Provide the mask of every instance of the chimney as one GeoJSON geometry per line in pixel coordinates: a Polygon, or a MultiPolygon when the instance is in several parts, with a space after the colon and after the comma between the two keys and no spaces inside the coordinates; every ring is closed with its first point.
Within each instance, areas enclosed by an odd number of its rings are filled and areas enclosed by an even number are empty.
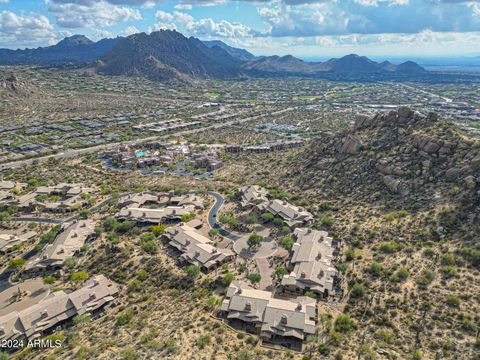
{"type": "Polygon", "coordinates": [[[319,275],[319,277],[320,279],[324,277],[324,274],[325,276],[324,270],[320,270],[319,275]]]}
{"type": "Polygon", "coordinates": [[[247,311],[251,311],[251,302],[246,302],[245,305],[245,310],[247,311]]]}
{"type": "Polygon", "coordinates": [[[288,315],[284,314],[281,316],[281,320],[280,323],[283,324],[287,324],[287,316],[288,315]]]}
{"type": "Polygon", "coordinates": [[[305,278],[306,277],[306,273],[305,272],[301,272],[301,278],[305,278]]]}
{"type": "Polygon", "coordinates": [[[298,303],[296,307],[296,311],[301,311],[302,309],[302,304],[300,303],[298,303]]]}

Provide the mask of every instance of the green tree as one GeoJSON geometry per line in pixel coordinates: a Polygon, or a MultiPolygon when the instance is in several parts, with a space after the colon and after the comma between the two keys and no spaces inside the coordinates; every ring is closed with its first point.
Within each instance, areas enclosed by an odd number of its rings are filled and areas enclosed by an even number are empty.
{"type": "Polygon", "coordinates": [[[249,237],[247,241],[247,244],[249,248],[254,248],[259,246],[263,240],[263,237],[255,233],[252,233],[249,237]]]}
{"type": "Polygon", "coordinates": [[[274,219],[274,215],[269,212],[266,212],[261,215],[262,221],[266,223],[272,221],[274,219]]]}
{"type": "Polygon", "coordinates": [[[284,275],[288,274],[288,270],[286,268],[282,267],[277,267],[279,268],[276,268],[272,275],[273,278],[278,280],[282,279],[284,275]]]}
{"type": "Polygon", "coordinates": [[[200,267],[192,264],[193,265],[188,265],[183,268],[184,272],[191,278],[195,278],[199,275],[200,271],[200,267]]]}
{"type": "Polygon", "coordinates": [[[292,238],[288,236],[284,236],[280,241],[280,246],[286,249],[287,250],[291,250],[293,246],[294,242],[293,238],[292,238]]]}
{"type": "Polygon", "coordinates": [[[221,282],[222,286],[227,287],[230,285],[235,278],[234,274],[230,273],[227,273],[222,277],[221,282]]]}
{"type": "Polygon", "coordinates": [[[12,269],[17,270],[21,268],[25,265],[26,261],[22,258],[16,258],[11,260],[10,261],[8,267],[12,269]]]}
{"type": "Polygon", "coordinates": [[[258,283],[261,281],[261,275],[258,273],[252,273],[247,276],[248,280],[253,284],[258,283]]]}

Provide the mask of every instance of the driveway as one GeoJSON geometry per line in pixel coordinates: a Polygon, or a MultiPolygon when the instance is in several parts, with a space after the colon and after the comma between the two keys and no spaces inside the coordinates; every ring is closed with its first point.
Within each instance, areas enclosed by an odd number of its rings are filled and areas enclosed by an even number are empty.
{"type": "Polygon", "coordinates": [[[42,279],[31,279],[17,285],[12,286],[0,293],[0,317],[14,311],[20,311],[31,306],[36,304],[47,296],[50,291],[48,287],[44,285],[42,279]],[[26,295],[17,300],[16,298],[19,292],[26,295]]]}
{"type": "Polygon", "coordinates": [[[261,280],[259,284],[259,289],[271,291],[273,283],[272,282],[272,278],[273,270],[270,266],[269,262],[267,258],[258,258],[256,259],[256,263],[260,276],[261,274],[261,280]]]}

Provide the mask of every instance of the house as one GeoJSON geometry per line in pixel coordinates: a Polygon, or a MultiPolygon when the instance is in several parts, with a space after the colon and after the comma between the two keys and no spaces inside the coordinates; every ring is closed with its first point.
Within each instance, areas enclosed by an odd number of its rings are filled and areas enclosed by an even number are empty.
{"type": "Polygon", "coordinates": [[[210,239],[204,236],[193,227],[186,224],[182,224],[172,227],[170,227],[165,230],[164,237],[169,241],[169,245],[178,250],[181,254],[179,258],[180,263],[191,264],[199,266],[203,271],[207,272],[219,267],[223,264],[233,260],[234,254],[231,250],[227,249],[216,248],[210,239]]]}
{"type": "Polygon", "coordinates": [[[142,192],[140,193],[131,194],[121,197],[119,200],[119,206],[121,207],[130,206],[134,206],[138,207],[149,204],[154,203],[159,203],[159,194],[152,192],[142,192]]]}
{"type": "Polygon", "coordinates": [[[332,244],[332,238],[328,236],[328,232],[304,228],[298,228],[293,232],[297,239],[293,246],[293,255],[290,261],[290,274],[284,275],[281,283],[283,287],[287,292],[296,293],[302,293],[305,291],[311,291],[319,295],[327,296],[333,292],[337,273],[336,269],[333,263],[334,255],[334,248],[332,244]]]}
{"type": "Polygon", "coordinates": [[[5,315],[0,317],[0,341],[38,338],[55,328],[63,324],[76,315],[88,314],[92,314],[97,312],[117,296],[118,290],[115,284],[107,279],[102,274],[87,281],[83,287],[68,294],[61,290],[52,293],[46,298],[34,305],[20,311],[13,311],[5,315]]]}
{"type": "Polygon", "coordinates": [[[285,201],[275,199],[265,203],[260,204],[256,206],[262,211],[267,211],[273,214],[281,217],[288,226],[292,227],[304,224],[312,223],[313,219],[313,215],[302,207],[295,206],[285,201]]]}
{"type": "Polygon", "coordinates": [[[268,190],[257,185],[253,185],[249,186],[242,187],[238,189],[238,193],[240,197],[240,202],[242,207],[246,207],[250,205],[256,205],[268,201],[267,195],[268,197],[268,190]]]}
{"type": "Polygon", "coordinates": [[[315,334],[316,322],[316,300],[308,297],[299,297],[290,300],[274,298],[272,293],[266,291],[253,289],[241,281],[234,281],[229,287],[221,306],[223,314],[232,327],[250,333],[258,334],[263,342],[275,344],[301,351],[307,336],[315,334]]]}
{"type": "Polygon", "coordinates": [[[36,233],[32,231],[28,231],[18,236],[16,236],[12,234],[3,234],[5,233],[0,234],[0,253],[4,254],[9,252],[16,246],[21,244],[26,241],[27,241],[36,235],[36,233]]]}
{"type": "Polygon", "coordinates": [[[169,194],[167,199],[166,202],[170,205],[177,206],[190,205],[194,205],[196,209],[200,209],[202,210],[204,209],[203,200],[202,198],[194,194],[179,195],[175,196],[176,195],[169,194]]]}
{"type": "Polygon", "coordinates": [[[19,190],[26,188],[28,185],[29,184],[10,181],[0,181],[0,191],[4,191],[19,190]]]}
{"type": "Polygon", "coordinates": [[[70,257],[77,255],[85,243],[91,239],[95,232],[95,222],[92,220],[80,220],[72,224],[64,223],[62,230],[57,236],[52,244],[46,245],[41,254],[26,264],[25,268],[25,272],[33,272],[53,270],[61,268],[65,260],[70,257]]]}
{"type": "Polygon", "coordinates": [[[175,220],[181,220],[182,216],[187,215],[195,211],[195,207],[192,205],[185,205],[183,206],[170,206],[154,209],[134,207],[126,207],[120,210],[120,212],[115,216],[120,220],[125,220],[134,221],[139,224],[149,225],[154,224],[159,224],[163,222],[175,220]]]}

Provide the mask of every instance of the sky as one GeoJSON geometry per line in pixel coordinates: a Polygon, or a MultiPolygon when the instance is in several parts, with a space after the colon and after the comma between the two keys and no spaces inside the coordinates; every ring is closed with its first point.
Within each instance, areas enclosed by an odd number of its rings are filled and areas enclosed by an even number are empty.
{"type": "Polygon", "coordinates": [[[147,33],[161,29],[175,29],[187,36],[194,36],[204,40],[219,39],[230,45],[247,49],[257,55],[285,55],[290,54],[303,58],[319,59],[355,53],[368,56],[413,57],[480,55],[480,1],[446,0],[277,0],[273,1],[257,0],[231,1],[223,0],[0,0],[0,48],[21,48],[53,45],[66,36],[82,34],[95,41],[107,37],[126,36],[139,32],[147,33]]]}

